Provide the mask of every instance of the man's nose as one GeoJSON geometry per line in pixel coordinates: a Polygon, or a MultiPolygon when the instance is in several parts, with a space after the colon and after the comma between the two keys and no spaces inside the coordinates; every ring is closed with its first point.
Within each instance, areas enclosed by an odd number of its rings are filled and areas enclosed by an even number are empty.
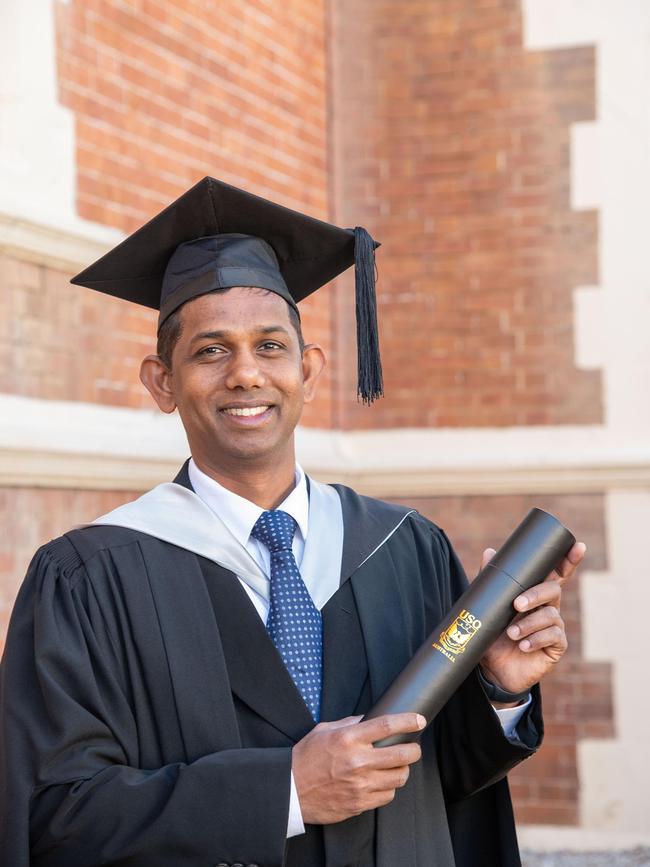
{"type": "Polygon", "coordinates": [[[253,352],[246,350],[241,350],[232,354],[229,364],[226,380],[226,385],[228,389],[262,387],[266,381],[266,377],[257,357],[253,352]]]}

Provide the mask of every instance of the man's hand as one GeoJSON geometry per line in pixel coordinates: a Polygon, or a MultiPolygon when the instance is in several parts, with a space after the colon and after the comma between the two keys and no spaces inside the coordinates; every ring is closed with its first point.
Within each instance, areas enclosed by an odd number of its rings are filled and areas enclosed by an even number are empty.
{"type": "Polygon", "coordinates": [[[388,804],[394,797],[396,788],[404,786],[409,776],[409,765],[419,760],[422,751],[417,743],[410,743],[380,748],[373,747],[373,743],[390,735],[422,731],[426,723],[424,717],[414,713],[382,715],[362,723],[357,716],[319,724],[294,747],[292,753],[292,768],[303,819],[306,824],[326,824],[338,822],[362,812],[388,804]]]}
{"type": "MultiPolygon", "coordinates": [[[[586,552],[585,544],[579,541],[572,548],[560,566],[549,575],[546,580],[521,594],[514,601],[514,607],[519,613],[509,627],[494,643],[482,658],[480,663],[486,678],[507,691],[518,693],[530,688],[548,673],[561,658],[567,649],[567,641],[564,622],[560,615],[562,587],[573,575],[586,552]]],[[[483,555],[482,569],[495,553],[493,549],[486,549],[483,555]]]]}

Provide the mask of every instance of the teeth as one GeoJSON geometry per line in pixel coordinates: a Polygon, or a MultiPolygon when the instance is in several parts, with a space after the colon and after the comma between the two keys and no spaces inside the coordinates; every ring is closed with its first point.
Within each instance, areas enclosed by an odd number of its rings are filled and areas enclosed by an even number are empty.
{"type": "Polygon", "coordinates": [[[227,414],[237,416],[254,416],[264,413],[269,407],[267,406],[259,406],[255,407],[235,408],[229,408],[222,410],[227,414]]]}

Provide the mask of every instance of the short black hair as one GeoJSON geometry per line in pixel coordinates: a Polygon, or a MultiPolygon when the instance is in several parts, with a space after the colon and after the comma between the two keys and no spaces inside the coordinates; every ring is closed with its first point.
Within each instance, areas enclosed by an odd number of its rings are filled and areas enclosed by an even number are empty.
{"type": "MultiPolygon", "coordinates": [[[[156,351],[165,366],[170,370],[173,350],[182,333],[182,323],[180,313],[184,305],[177,309],[163,322],[158,333],[156,351]]],[[[297,334],[301,356],[305,345],[301,327],[301,322],[298,312],[289,304],[289,318],[297,334]]],[[[214,292],[228,292],[229,288],[212,290],[214,292]]],[[[266,293],[270,290],[260,289],[258,290],[266,293]]]]}

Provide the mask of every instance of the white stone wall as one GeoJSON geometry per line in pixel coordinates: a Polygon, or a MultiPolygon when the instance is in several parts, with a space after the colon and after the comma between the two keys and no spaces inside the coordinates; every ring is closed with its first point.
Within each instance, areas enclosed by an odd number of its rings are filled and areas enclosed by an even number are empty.
{"type": "Polygon", "coordinates": [[[0,6],[0,196],[0,245],[9,230],[5,225],[9,220],[27,221],[48,226],[111,244],[119,237],[116,232],[78,218],[75,206],[75,153],[74,120],[72,113],[58,102],[57,94],[55,29],[54,22],[55,0],[1,0],[0,6]]]}
{"type": "MultiPolygon", "coordinates": [[[[572,203],[575,208],[598,208],[600,223],[599,253],[600,279],[599,287],[575,287],[576,359],[579,365],[603,369],[606,439],[617,443],[620,454],[630,453],[639,442],[650,443],[650,269],[648,222],[650,194],[650,4],[645,0],[524,0],[525,41],[530,50],[559,48],[580,44],[595,44],[597,71],[597,122],[574,126],[572,140],[572,203]]],[[[634,492],[613,481],[607,492],[608,573],[583,573],[581,584],[585,659],[613,663],[616,738],[579,743],[580,809],[582,829],[595,834],[575,838],[597,840],[598,834],[620,833],[619,844],[650,840],[648,793],[650,774],[650,747],[647,734],[650,715],[645,618],[650,609],[650,572],[643,546],[650,522],[650,486],[645,482],[634,492]]],[[[557,845],[557,838],[547,837],[549,846],[557,845]]]]}

